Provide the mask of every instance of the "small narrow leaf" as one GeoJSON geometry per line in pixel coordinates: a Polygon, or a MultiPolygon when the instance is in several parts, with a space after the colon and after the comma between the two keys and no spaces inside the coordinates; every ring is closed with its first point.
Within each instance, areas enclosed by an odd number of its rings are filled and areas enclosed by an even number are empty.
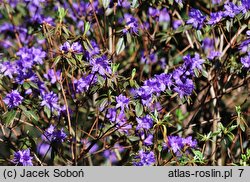
{"type": "Polygon", "coordinates": [[[10,111],[5,114],[4,115],[4,121],[7,126],[10,126],[11,124],[14,120],[16,116],[17,112],[16,110],[12,110],[10,111]]]}
{"type": "Polygon", "coordinates": [[[116,54],[119,55],[125,48],[124,38],[123,37],[119,39],[116,46],[116,54]]]}
{"type": "Polygon", "coordinates": [[[142,104],[138,103],[137,102],[135,109],[136,114],[139,118],[141,116],[143,112],[143,108],[142,104]]]}
{"type": "Polygon", "coordinates": [[[136,8],[140,5],[139,4],[138,0],[133,0],[131,7],[132,8],[136,8]]]}
{"type": "Polygon", "coordinates": [[[102,2],[104,9],[107,9],[110,3],[110,0],[102,0],[102,2]]]}
{"type": "Polygon", "coordinates": [[[85,22],[84,27],[84,31],[83,35],[85,36],[89,30],[90,28],[90,23],[89,22],[85,22]]]}

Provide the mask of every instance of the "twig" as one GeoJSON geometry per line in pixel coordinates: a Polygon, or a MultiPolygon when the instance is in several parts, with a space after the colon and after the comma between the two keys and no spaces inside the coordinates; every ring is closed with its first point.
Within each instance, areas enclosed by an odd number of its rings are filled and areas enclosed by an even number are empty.
{"type": "Polygon", "coordinates": [[[247,25],[243,25],[239,31],[238,29],[238,31],[234,36],[229,43],[225,48],[219,58],[220,59],[225,55],[227,51],[236,40],[236,39],[247,27],[247,25]]]}
{"type": "MultiPolygon", "coordinates": [[[[185,33],[187,37],[189,43],[192,49],[193,47],[194,49],[194,46],[191,38],[187,30],[186,29],[185,33]]],[[[181,20],[183,25],[185,25],[185,23],[179,13],[175,10],[173,14],[176,14],[179,20],[180,19],[181,20]]]]}

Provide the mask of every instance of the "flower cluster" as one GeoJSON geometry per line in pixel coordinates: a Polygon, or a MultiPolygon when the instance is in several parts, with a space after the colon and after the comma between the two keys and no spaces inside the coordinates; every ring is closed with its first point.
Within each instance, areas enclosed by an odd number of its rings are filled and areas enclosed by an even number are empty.
{"type": "Polygon", "coordinates": [[[51,125],[50,126],[50,127],[46,129],[46,130],[43,137],[45,140],[46,141],[53,142],[57,142],[61,143],[62,142],[66,139],[67,135],[64,133],[63,128],[61,130],[57,129],[55,129],[55,126],[51,125]]]}
{"type": "Polygon", "coordinates": [[[244,67],[248,69],[250,68],[250,51],[249,53],[250,48],[250,31],[249,29],[246,33],[247,35],[247,39],[243,41],[239,47],[239,49],[240,49],[242,53],[248,53],[248,54],[243,57],[242,56],[240,60],[244,67]]]}
{"type": "Polygon", "coordinates": [[[187,24],[192,24],[194,28],[201,29],[203,25],[206,18],[199,10],[195,9],[191,9],[189,13],[189,17],[190,17],[188,21],[187,20],[187,24]]]}
{"type": "Polygon", "coordinates": [[[125,28],[123,29],[123,33],[125,34],[129,32],[132,34],[136,34],[137,36],[139,29],[139,27],[137,19],[130,14],[125,14],[124,17],[125,24],[125,28]]]}
{"type": "Polygon", "coordinates": [[[60,46],[60,50],[64,53],[72,52],[77,53],[82,52],[83,50],[83,49],[80,43],[78,42],[71,43],[73,44],[71,46],[69,42],[65,42],[64,44],[60,46]]]}
{"type": "MultiPolygon", "coordinates": [[[[249,4],[248,0],[242,0],[241,3],[241,5],[234,4],[233,2],[228,2],[224,4],[224,9],[221,11],[215,12],[211,12],[209,18],[203,15],[200,10],[195,9],[191,9],[189,13],[189,19],[187,20],[187,24],[192,24],[194,28],[201,29],[205,24],[205,23],[209,25],[215,25],[220,22],[224,18],[233,18],[239,14],[242,13],[246,13],[249,9],[249,4]],[[207,22],[206,19],[209,19],[207,22]]],[[[220,0],[213,0],[213,4],[217,4],[221,2],[220,0]]]]}
{"type": "Polygon", "coordinates": [[[189,151],[187,150],[191,148],[196,148],[197,146],[197,142],[194,138],[194,141],[191,136],[184,138],[177,136],[169,136],[168,139],[168,143],[166,145],[168,149],[169,147],[169,150],[173,151],[173,153],[177,156],[181,156],[183,152],[184,153],[189,151]]]}
{"type": "Polygon", "coordinates": [[[149,107],[152,104],[153,100],[153,94],[159,95],[160,93],[165,91],[167,89],[172,90],[176,92],[182,97],[191,95],[194,88],[193,81],[190,79],[195,75],[194,73],[195,69],[200,70],[202,69],[202,65],[205,61],[196,53],[194,57],[192,58],[189,54],[183,57],[184,61],[185,61],[183,65],[176,69],[173,73],[168,73],[170,74],[163,73],[152,78],[148,80],[144,81],[144,85],[138,89],[134,91],[133,91],[135,95],[135,98],[140,98],[142,102],[142,104],[149,107]]]}
{"type": "Polygon", "coordinates": [[[134,162],[133,165],[136,166],[149,166],[153,165],[156,161],[154,153],[151,150],[151,152],[140,150],[138,156],[135,157],[135,159],[139,159],[139,161],[138,162],[134,162]]]}
{"type": "Polygon", "coordinates": [[[34,158],[30,156],[30,149],[24,149],[26,150],[21,150],[14,153],[14,157],[12,161],[14,164],[18,165],[20,164],[24,166],[33,166],[32,162],[32,158],[34,158]]]}
{"type": "Polygon", "coordinates": [[[3,101],[4,101],[4,102],[8,107],[8,108],[12,109],[12,108],[16,107],[22,103],[23,98],[17,90],[13,90],[8,94],[7,94],[3,101]]]}

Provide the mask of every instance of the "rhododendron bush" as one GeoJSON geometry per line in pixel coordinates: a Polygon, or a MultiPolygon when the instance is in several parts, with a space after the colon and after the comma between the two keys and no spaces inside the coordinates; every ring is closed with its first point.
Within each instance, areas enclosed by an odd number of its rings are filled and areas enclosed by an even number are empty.
{"type": "Polygon", "coordinates": [[[249,111],[250,27],[250,0],[75,0],[62,1],[46,0],[0,0],[0,165],[117,165],[156,166],[179,165],[249,165],[250,156],[249,143],[249,111]]]}

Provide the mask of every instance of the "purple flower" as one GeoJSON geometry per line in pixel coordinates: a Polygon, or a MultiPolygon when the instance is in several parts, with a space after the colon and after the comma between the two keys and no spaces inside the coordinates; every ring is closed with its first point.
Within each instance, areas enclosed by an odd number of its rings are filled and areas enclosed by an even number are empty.
{"type": "Polygon", "coordinates": [[[168,144],[169,146],[176,155],[182,148],[183,146],[182,138],[178,136],[169,136],[168,139],[168,144]]]}
{"type": "MultiPolygon", "coordinates": [[[[99,148],[98,144],[94,144],[89,151],[89,154],[93,154],[99,150],[99,148]]],[[[91,145],[91,141],[90,141],[87,139],[83,139],[82,138],[81,143],[83,143],[83,145],[85,148],[86,149],[91,145]]]]}
{"type": "Polygon", "coordinates": [[[71,52],[82,52],[83,50],[82,45],[78,42],[74,42],[71,46],[71,52]]]}
{"type": "Polygon", "coordinates": [[[0,73],[4,75],[10,77],[8,78],[13,78],[13,74],[17,72],[17,70],[16,66],[13,62],[7,61],[6,62],[0,63],[0,73]]]}
{"type": "Polygon", "coordinates": [[[107,74],[111,74],[112,72],[109,61],[108,60],[106,57],[107,56],[101,56],[103,57],[94,58],[90,60],[90,64],[92,67],[92,73],[95,74],[93,73],[98,73],[103,76],[105,76],[107,74]]]}
{"type": "Polygon", "coordinates": [[[13,90],[8,94],[7,94],[5,98],[3,100],[4,102],[8,107],[9,108],[11,109],[21,104],[23,100],[23,98],[17,90],[13,90]]]}
{"type": "Polygon", "coordinates": [[[214,49],[214,39],[206,37],[206,39],[205,37],[202,43],[202,48],[206,51],[211,51],[209,50],[214,49]]]}
{"type": "Polygon", "coordinates": [[[139,28],[138,21],[138,20],[130,14],[126,14],[125,13],[124,18],[126,24],[124,30],[123,28],[123,33],[125,34],[129,32],[132,34],[138,35],[139,28]]]}
{"type": "Polygon", "coordinates": [[[189,13],[189,17],[190,17],[188,21],[187,20],[187,24],[192,24],[194,28],[201,29],[203,25],[206,18],[200,11],[201,10],[195,9],[191,9],[189,13]]]}
{"type": "Polygon", "coordinates": [[[132,127],[132,125],[127,122],[127,119],[125,114],[123,110],[120,111],[118,115],[117,110],[116,108],[109,108],[107,114],[107,119],[108,119],[117,126],[115,127],[118,128],[118,131],[128,133],[128,132],[132,127]]]}
{"type": "Polygon", "coordinates": [[[83,50],[83,49],[80,43],[76,42],[72,43],[72,45],[70,45],[70,43],[66,41],[63,45],[60,46],[60,50],[64,53],[72,52],[76,53],[84,51],[83,50]]]}
{"type": "Polygon", "coordinates": [[[156,162],[154,153],[151,150],[150,152],[146,151],[140,150],[138,156],[135,157],[139,159],[139,162],[134,162],[134,166],[150,166],[154,164],[156,162]]]}
{"type": "Polygon", "coordinates": [[[187,55],[183,57],[184,62],[185,60],[184,65],[184,67],[188,70],[192,72],[195,69],[201,70],[202,68],[202,64],[206,61],[202,59],[201,59],[199,54],[197,53],[195,53],[195,55],[192,59],[189,53],[188,55],[187,55]]]}
{"type": "Polygon", "coordinates": [[[17,63],[21,70],[25,69],[24,70],[32,68],[33,65],[38,64],[43,64],[43,59],[45,58],[46,54],[45,52],[38,48],[34,48],[34,47],[31,48],[23,47],[15,54],[21,58],[17,61],[17,63]]]}
{"type": "Polygon", "coordinates": [[[175,0],[175,2],[179,4],[179,3],[183,3],[182,0],[175,0]]]}
{"type": "Polygon", "coordinates": [[[66,52],[68,52],[70,50],[70,46],[69,42],[65,42],[64,44],[60,46],[60,50],[66,52]]]}
{"type": "Polygon", "coordinates": [[[193,148],[197,147],[197,141],[196,140],[192,140],[192,136],[188,136],[190,137],[183,138],[182,141],[183,145],[189,146],[189,147],[193,148]]]}
{"type": "Polygon", "coordinates": [[[146,86],[143,86],[141,87],[135,91],[135,97],[139,97],[141,100],[143,105],[150,106],[150,105],[152,102],[152,89],[150,87],[146,86]]]}
{"type": "Polygon", "coordinates": [[[11,41],[7,40],[2,40],[0,43],[0,44],[3,48],[7,49],[11,47],[13,47],[13,43],[11,41]]]}
{"type": "Polygon", "coordinates": [[[140,62],[143,64],[153,64],[157,62],[158,58],[157,54],[153,53],[149,54],[151,55],[146,56],[145,57],[144,52],[142,52],[142,57],[140,62]]]}
{"type": "Polygon", "coordinates": [[[117,160],[117,156],[115,152],[115,151],[107,149],[107,151],[106,149],[103,153],[103,156],[112,163],[116,162],[118,159],[117,160]]]}
{"type": "Polygon", "coordinates": [[[115,122],[116,121],[117,113],[116,111],[118,110],[115,108],[109,108],[107,114],[107,116],[106,116],[111,122],[115,122]]]}
{"type": "Polygon", "coordinates": [[[27,89],[25,92],[26,95],[28,95],[32,93],[32,89],[27,89]]]}
{"type": "Polygon", "coordinates": [[[161,73],[163,74],[157,75],[155,76],[157,80],[159,80],[162,85],[163,82],[164,85],[168,87],[169,90],[172,85],[173,85],[172,76],[171,74],[161,73]]]}
{"type": "Polygon", "coordinates": [[[128,134],[129,131],[132,127],[132,125],[128,123],[125,113],[121,111],[118,115],[115,121],[116,126],[117,124],[116,128],[118,128],[118,131],[123,132],[127,134],[128,134]]]}
{"type": "Polygon", "coordinates": [[[148,11],[148,15],[154,18],[158,17],[160,13],[160,11],[156,8],[149,7],[148,11]]]}
{"type": "Polygon", "coordinates": [[[189,149],[192,148],[196,148],[197,146],[197,142],[194,138],[194,141],[191,136],[184,138],[177,136],[168,136],[168,144],[163,143],[163,147],[166,149],[167,148],[171,149],[176,156],[179,157],[182,155],[182,151],[184,153],[189,152],[189,149]]]}
{"type": "Polygon", "coordinates": [[[98,45],[95,41],[91,40],[93,41],[90,41],[90,43],[92,47],[92,49],[87,50],[86,53],[87,60],[91,60],[89,59],[93,58],[93,56],[98,55],[100,53],[100,49],[98,45]]]}
{"type": "Polygon", "coordinates": [[[193,81],[191,79],[187,79],[183,81],[179,81],[177,82],[175,87],[174,90],[175,91],[179,94],[180,98],[184,98],[182,97],[191,95],[194,89],[193,81]]]}
{"type": "Polygon", "coordinates": [[[124,8],[129,9],[130,8],[130,4],[132,4],[127,0],[118,0],[118,4],[117,5],[124,8]]]}
{"type": "Polygon", "coordinates": [[[163,81],[164,80],[161,80],[156,78],[152,78],[150,79],[145,81],[144,85],[150,87],[152,92],[156,93],[160,93],[161,91],[165,91],[166,87],[166,86],[163,81]]]}
{"type": "Polygon", "coordinates": [[[212,60],[216,57],[219,57],[221,53],[219,51],[215,51],[214,42],[215,41],[211,38],[206,38],[203,40],[202,47],[204,50],[206,54],[208,59],[212,60]]]}
{"type": "MultiPolygon", "coordinates": [[[[182,82],[182,79],[186,79],[186,74],[185,76],[186,72],[186,69],[185,67],[180,67],[176,69],[175,69],[172,74],[172,79],[173,77],[174,82],[182,82]]],[[[187,69],[191,69],[189,68],[187,68],[187,69]]]]}
{"type": "Polygon", "coordinates": [[[20,164],[24,166],[33,166],[32,162],[32,158],[34,158],[30,156],[30,149],[25,149],[27,150],[21,150],[17,152],[14,153],[14,159],[11,161],[17,165],[20,164]]]}
{"type": "Polygon", "coordinates": [[[239,49],[240,49],[242,53],[246,53],[249,49],[250,51],[250,36],[249,38],[241,42],[240,47],[239,45],[239,49]]]}
{"type": "Polygon", "coordinates": [[[43,64],[43,59],[45,58],[46,54],[45,52],[38,48],[36,48],[32,47],[31,49],[32,53],[33,61],[38,64],[43,64]]]}
{"type": "Polygon", "coordinates": [[[165,8],[161,10],[159,16],[159,22],[162,23],[166,22],[170,22],[170,16],[166,8],[165,8]]]}
{"type": "Polygon", "coordinates": [[[107,159],[112,163],[116,162],[120,159],[117,157],[116,151],[120,153],[124,150],[123,146],[122,148],[117,142],[112,149],[105,150],[103,154],[103,156],[107,159]]]}
{"type": "Polygon", "coordinates": [[[44,156],[46,153],[48,157],[49,156],[52,150],[51,145],[47,143],[40,143],[38,146],[38,150],[37,148],[38,151],[37,152],[42,156],[44,156]]]}
{"type": "Polygon", "coordinates": [[[90,74],[86,76],[81,78],[78,80],[74,80],[74,86],[77,93],[82,93],[88,91],[89,87],[97,82],[97,78],[94,74],[90,74]]]}
{"type": "Polygon", "coordinates": [[[41,106],[45,106],[50,110],[53,112],[55,109],[56,111],[60,109],[60,106],[58,104],[58,98],[56,94],[52,91],[49,93],[45,93],[42,97],[43,101],[42,99],[41,106]]]}
{"type": "Polygon", "coordinates": [[[19,71],[16,76],[15,80],[18,84],[22,84],[26,81],[28,80],[33,82],[37,82],[38,80],[38,78],[33,71],[34,70],[29,69],[25,70],[23,70],[20,68],[18,68],[18,72],[19,71]]]}
{"type": "Polygon", "coordinates": [[[241,9],[233,3],[232,2],[228,2],[228,3],[224,5],[225,10],[224,13],[224,17],[227,17],[228,16],[232,18],[234,17],[241,12],[241,9]]]}
{"type": "Polygon", "coordinates": [[[153,119],[148,115],[145,116],[141,118],[136,118],[137,124],[138,122],[136,129],[136,130],[140,131],[138,130],[144,130],[144,129],[148,130],[153,127],[153,119]]]}
{"type": "Polygon", "coordinates": [[[64,133],[63,128],[61,130],[55,129],[56,128],[52,125],[50,125],[50,127],[46,129],[46,130],[44,134],[43,138],[45,141],[49,140],[51,142],[57,142],[61,143],[62,142],[66,139],[67,135],[64,133]]]}
{"type": "Polygon", "coordinates": [[[208,24],[213,25],[214,25],[219,22],[220,22],[223,17],[223,12],[221,11],[217,12],[215,12],[210,14],[210,21],[209,19],[208,24]]]}
{"type": "Polygon", "coordinates": [[[250,8],[250,0],[241,0],[242,5],[244,9],[243,12],[244,13],[246,13],[250,8]]]}
{"type": "Polygon", "coordinates": [[[212,4],[220,4],[221,2],[221,0],[212,0],[212,4]]]}
{"type": "Polygon", "coordinates": [[[121,94],[120,95],[116,97],[116,103],[117,101],[116,108],[121,108],[121,110],[124,110],[124,108],[128,108],[129,100],[130,102],[129,98],[128,98],[125,96],[121,94]]]}
{"type": "Polygon", "coordinates": [[[64,132],[63,129],[63,128],[60,130],[58,130],[54,131],[52,141],[54,141],[63,142],[67,136],[64,132]]]}
{"type": "Polygon", "coordinates": [[[250,68],[250,54],[249,52],[247,56],[241,58],[241,62],[245,68],[250,68]]]}
{"type": "Polygon", "coordinates": [[[147,136],[148,137],[144,139],[143,142],[144,145],[147,146],[153,145],[153,136],[154,135],[150,134],[147,136]]]}
{"type": "Polygon", "coordinates": [[[182,21],[180,20],[174,20],[173,23],[173,27],[175,30],[181,26],[182,25],[182,21]]]}
{"type": "Polygon", "coordinates": [[[53,84],[57,82],[58,79],[59,81],[61,73],[60,71],[56,71],[56,74],[55,71],[53,69],[49,69],[47,74],[44,74],[44,77],[48,80],[53,84]]]}
{"type": "Polygon", "coordinates": [[[217,51],[211,50],[208,56],[207,55],[208,59],[212,60],[216,57],[219,57],[221,54],[221,52],[217,51]]]}

